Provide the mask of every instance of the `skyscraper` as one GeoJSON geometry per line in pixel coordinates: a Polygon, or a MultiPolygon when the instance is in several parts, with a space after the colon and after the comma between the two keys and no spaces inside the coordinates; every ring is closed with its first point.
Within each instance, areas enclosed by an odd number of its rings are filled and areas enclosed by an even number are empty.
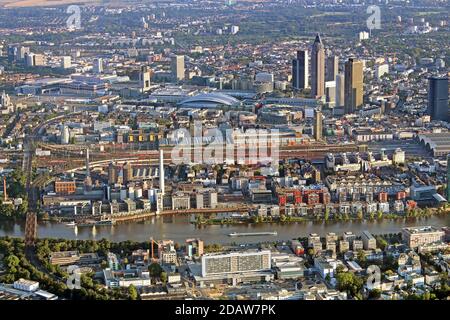
{"type": "Polygon", "coordinates": [[[103,60],[102,58],[98,58],[94,60],[93,67],[93,72],[99,74],[99,73],[103,73],[103,60]]]}
{"type": "Polygon", "coordinates": [[[325,81],[335,81],[336,75],[338,74],[339,62],[339,58],[336,56],[328,56],[326,60],[325,77],[325,81]]]}
{"type": "Polygon", "coordinates": [[[298,50],[296,59],[292,60],[292,74],[293,88],[298,90],[307,88],[309,84],[308,81],[309,74],[308,61],[308,52],[305,50],[298,50]]]}
{"type": "Polygon", "coordinates": [[[171,58],[171,68],[172,76],[174,80],[182,80],[186,77],[185,76],[184,55],[176,55],[171,58]]]}
{"type": "Polygon", "coordinates": [[[448,154],[447,157],[447,201],[450,202],[450,154],[448,154]]]}
{"type": "Polygon", "coordinates": [[[130,162],[128,162],[124,165],[123,172],[123,182],[125,185],[133,179],[133,170],[132,166],[130,162]]]}
{"type": "Polygon", "coordinates": [[[311,63],[311,95],[314,97],[319,97],[325,95],[325,50],[323,45],[319,34],[318,33],[312,46],[311,63]]]}
{"type": "Polygon", "coordinates": [[[147,92],[150,88],[150,83],[151,73],[150,69],[146,66],[143,66],[139,74],[139,82],[141,93],[147,92]]]}
{"type": "Polygon", "coordinates": [[[450,121],[449,112],[449,102],[448,98],[449,94],[449,81],[448,77],[429,77],[428,98],[428,105],[427,112],[430,116],[432,121],[433,120],[450,121]]]}
{"type": "Polygon", "coordinates": [[[319,110],[315,110],[314,127],[314,137],[316,141],[318,141],[322,140],[322,133],[323,127],[322,122],[323,124],[322,112],[319,110]]]}
{"type": "Polygon", "coordinates": [[[354,113],[357,109],[361,107],[363,103],[363,62],[354,58],[349,58],[345,65],[345,75],[344,104],[345,114],[354,113]]]}
{"type": "Polygon", "coordinates": [[[336,99],[335,106],[338,107],[343,107],[344,105],[344,89],[345,85],[344,80],[344,74],[342,73],[338,73],[335,80],[336,82],[336,99]]]}
{"type": "Polygon", "coordinates": [[[108,182],[109,184],[113,184],[117,183],[117,171],[115,166],[113,162],[110,162],[109,166],[108,167],[108,182]]]}
{"type": "Polygon", "coordinates": [[[71,63],[71,56],[64,56],[62,57],[61,58],[61,68],[66,69],[67,69],[71,68],[72,64],[71,63]]]}

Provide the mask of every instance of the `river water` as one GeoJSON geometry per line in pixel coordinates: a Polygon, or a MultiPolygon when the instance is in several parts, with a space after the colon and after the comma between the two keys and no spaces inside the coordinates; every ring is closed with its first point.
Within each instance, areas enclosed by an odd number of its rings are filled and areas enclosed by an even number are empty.
{"type": "MultiPolygon", "coordinates": [[[[182,244],[186,239],[195,237],[200,238],[207,243],[251,243],[275,240],[287,240],[299,237],[303,237],[313,232],[323,236],[329,232],[334,232],[340,235],[345,231],[351,231],[358,234],[367,229],[374,234],[397,233],[405,226],[433,225],[437,227],[450,226],[450,214],[443,216],[436,216],[425,218],[413,218],[405,220],[358,221],[344,222],[304,222],[284,224],[232,225],[214,225],[197,227],[189,222],[189,216],[174,216],[154,217],[148,220],[140,222],[124,223],[113,226],[79,227],[69,227],[64,224],[47,222],[38,224],[38,237],[44,238],[85,239],[99,240],[103,238],[116,242],[128,240],[137,241],[145,241],[152,237],[156,239],[170,239],[182,244]],[[234,232],[271,232],[277,230],[278,236],[231,237],[227,234],[234,232]]],[[[0,221],[0,236],[23,237],[25,232],[24,223],[19,223],[0,221]]]]}

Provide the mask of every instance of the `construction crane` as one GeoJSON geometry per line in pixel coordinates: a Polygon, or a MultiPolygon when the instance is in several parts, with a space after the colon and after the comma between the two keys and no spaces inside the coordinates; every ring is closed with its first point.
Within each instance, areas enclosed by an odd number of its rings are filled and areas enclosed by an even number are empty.
{"type": "Polygon", "coordinates": [[[153,237],[150,238],[151,252],[151,258],[152,262],[154,262],[158,259],[155,259],[154,254],[154,244],[156,244],[158,248],[159,246],[159,242],[158,242],[153,239],[153,237]]]}

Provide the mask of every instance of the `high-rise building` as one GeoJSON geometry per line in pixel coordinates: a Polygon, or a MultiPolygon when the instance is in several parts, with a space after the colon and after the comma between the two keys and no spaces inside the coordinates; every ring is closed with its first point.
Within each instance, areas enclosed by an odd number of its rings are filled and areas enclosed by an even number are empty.
{"type": "Polygon", "coordinates": [[[67,69],[71,68],[72,64],[71,66],[71,56],[64,56],[62,57],[61,58],[61,68],[66,69],[67,69]]]}
{"type": "Polygon", "coordinates": [[[325,81],[335,81],[336,76],[338,73],[339,69],[339,60],[338,56],[328,56],[326,60],[326,64],[325,73],[326,71],[325,77],[325,81]]]}
{"type": "Polygon", "coordinates": [[[354,58],[349,58],[345,65],[345,77],[344,100],[344,110],[346,114],[355,112],[359,108],[363,105],[363,62],[354,58]]]}
{"type": "Polygon", "coordinates": [[[314,127],[314,137],[316,141],[318,141],[322,140],[322,131],[323,123],[322,112],[319,110],[315,110],[314,127]]]}
{"type": "Polygon", "coordinates": [[[45,56],[41,54],[29,53],[28,52],[25,56],[25,62],[27,66],[28,67],[45,66],[45,56]]]}
{"type": "Polygon", "coordinates": [[[67,125],[63,125],[61,128],[61,144],[69,144],[70,140],[70,134],[69,127],[67,125]]]}
{"type": "Polygon", "coordinates": [[[126,184],[132,180],[133,178],[133,170],[132,166],[130,162],[128,162],[124,165],[123,172],[123,183],[126,184]]]}
{"type": "Polygon", "coordinates": [[[230,273],[239,273],[263,271],[271,269],[271,254],[270,250],[261,250],[263,251],[235,252],[220,254],[207,254],[203,255],[201,260],[202,268],[202,276],[225,274],[230,273]]]}
{"type": "Polygon", "coordinates": [[[309,72],[308,63],[308,52],[305,50],[297,50],[297,58],[292,61],[292,82],[293,88],[298,90],[307,88],[309,84],[308,83],[309,72]]]}
{"type": "Polygon", "coordinates": [[[204,251],[204,243],[202,240],[198,239],[187,239],[186,242],[186,255],[190,257],[195,256],[199,257],[203,255],[204,251]]]}
{"type": "Polygon", "coordinates": [[[94,60],[93,68],[93,72],[99,74],[99,73],[103,73],[103,60],[102,58],[98,58],[94,60]]]}
{"type": "Polygon", "coordinates": [[[447,157],[447,201],[450,202],[450,154],[448,154],[447,157]]]}
{"type": "Polygon", "coordinates": [[[171,68],[172,76],[174,80],[183,80],[185,77],[184,55],[176,55],[172,57],[171,62],[171,68]]]}
{"type": "Polygon", "coordinates": [[[151,71],[147,66],[143,66],[145,67],[142,67],[140,72],[139,75],[139,79],[140,89],[142,93],[146,92],[150,90],[150,85],[151,71]]]}
{"type": "Polygon", "coordinates": [[[448,100],[449,92],[449,77],[429,77],[428,98],[428,107],[427,112],[430,116],[432,121],[433,120],[450,121],[449,112],[450,112],[449,105],[449,98],[448,100]]]}
{"type": "Polygon", "coordinates": [[[117,171],[115,166],[113,162],[110,162],[109,166],[108,167],[108,182],[109,184],[113,184],[117,183],[117,171]]]}
{"type": "Polygon", "coordinates": [[[344,105],[344,91],[345,85],[344,78],[344,74],[340,73],[336,75],[336,80],[335,78],[336,84],[336,91],[335,106],[338,107],[343,107],[344,105]]]}
{"type": "Polygon", "coordinates": [[[326,99],[327,105],[331,108],[335,106],[336,98],[336,81],[326,81],[325,84],[325,89],[326,99]]]}
{"type": "Polygon", "coordinates": [[[311,95],[314,97],[322,97],[325,93],[325,50],[319,34],[318,33],[312,46],[311,61],[311,95]]]}

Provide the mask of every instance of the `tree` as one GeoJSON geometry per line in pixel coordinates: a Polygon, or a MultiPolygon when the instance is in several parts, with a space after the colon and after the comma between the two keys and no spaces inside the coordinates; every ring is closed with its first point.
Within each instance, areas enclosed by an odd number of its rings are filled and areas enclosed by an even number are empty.
{"type": "Polygon", "coordinates": [[[357,260],[362,263],[366,262],[366,257],[363,250],[359,250],[357,254],[357,260]]]}
{"type": "Polygon", "coordinates": [[[378,211],[377,216],[378,219],[382,219],[383,215],[382,211],[378,211]]]}
{"type": "Polygon", "coordinates": [[[363,281],[361,278],[350,272],[343,272],[336,275],[337,282],[337,286],[340,291],[345,291],[351,295],[353,296],[358,295],[363,286],[363,281]]]}
{"type": "Polygon", "coordinates": [[[357,218],[360,220],[364,219],[363,218],[363,214],[362,210],[358,210],[357,214],[357,218]]]}
{"type": "Polygon", "coordinates": [[[153,263],[149,265],[148,269],[152,277],[160,277],[162,270],[161,266],[157,263],[153,263]]]}
{"type": "Polygon", "coordinates": [[[329,208],[327,208],[325,209],[324,220],[327,221],[328,221],[329,217],[329,208]]]}
{"type": "Polygon", "coordinates": [[[136,288],[132,283],[128,288],[128,292],[130,300],[137,300],[138,298],[138,292],[136,288]]]}
{"type": "Polygon", "coordinates": [[[344,272],[344,266],[340,264],[340,266],[339,264],[336,268],[336,274],[338,274],[344,272]]]}
{"type": "MultiPolygon", "coordinates": [[[[12,270],[13,269],[15,270],[16,267],[19,266],[20,260],[18,257],[12,254],[11,254],[4,259],[5,263],[8,268],[8,270],[12,270]]],[[[10,273],[14,273],[16,272],[12,272],[10,273]]]]}
{"type": "Polygon", "coordinates": [[[166,272],[161,272],[160,278],[163,283],[166,283],[168,278],[168,276],[166,272]]]}
{"type": "Polygon", "coordinates": [[[370,291],[368,297],[370,299],[377,299],[381,297],[381,291],[378,289],[374,289],[370,291]]]}

